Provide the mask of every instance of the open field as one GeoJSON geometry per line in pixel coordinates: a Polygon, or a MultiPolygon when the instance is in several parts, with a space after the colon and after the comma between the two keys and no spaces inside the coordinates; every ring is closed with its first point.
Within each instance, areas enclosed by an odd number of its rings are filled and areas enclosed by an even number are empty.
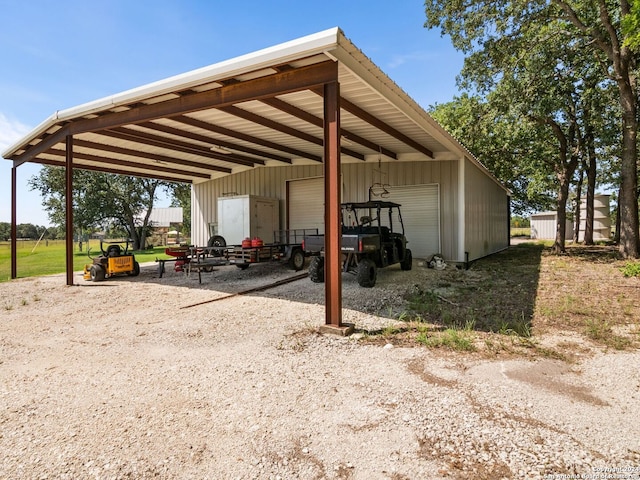
{"type": "Polygon", "coordinates": [[[243,271],[227,265],[203,276],[203,282],[170,270],[160,280],[155,264],[144,265],[140,276],[91,283],[76,275],[76,286],[66,287],[64,274],[0,283],[0,452],[0,479],[59,478],[171,479],[176,478],[415,479],[540,479],[555,475],[585,475],[588,479],[608,470],[640,475],[640,370],[640,278],[621,274],[625,264],[611,247],[570,247],[567,255],[555,256],[542,244],[522,244],[472,264],[469,270],[427,268],[418,259],[409,273],[393,267],[379,271],[377,287],[361,289],[353,276],[343,275],[343,320],[356,326],[356,333],[348,338],[318,335],[317,328],[324,323],[324,286],[304,279],[259,292],[236,295],[245,290],[296,275],[280,264],[255,265],[243,271]]]}
{"type": "MultiPolygon", "coordinates": [[[[47,275],[64,272],[66,263],[65,240],[44,240],[40,242],[33,240],[18,241],[17,255],[18,278],[47,275]]],[[[10,279],[10,242],[0,242],[0,283],[10,279]]],[[[139,263],[153,261],[156,257],[163,258],[168,258],[164,253],[164,247],[158,247],[142,252],[134,252],[139,263]]],[[[74,246],[74,271],[83,270],[84,265],[92,262],[87,254],[87,245],[83,245],[83,251],[79,251],[77,242],[74,246]]],[[[99,241],[93,239],[89,244],[93,256],[99,255],[99,241]]]]}

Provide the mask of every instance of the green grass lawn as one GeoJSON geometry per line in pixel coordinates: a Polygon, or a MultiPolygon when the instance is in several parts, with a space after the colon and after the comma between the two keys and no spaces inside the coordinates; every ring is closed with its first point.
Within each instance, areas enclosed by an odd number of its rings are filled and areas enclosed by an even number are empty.
{"type": "MultiPolygon", "coordinates": [[[[41,241],[38,245],[35,239],[31,241],[19,241],[17,247],[17,268],[18,278],[38,276],[60,273],[64,273],[66,266],[66,252],[64,240],[48,241],[41,241]]],[[[9,281],[11,274],[11,255],[9,242],[0,242],[0,282],[9,281]]],[[[141,252],[135,252],[136,260],[141,263],[153,261],[157,258],[171,258],[164,254],[165,247],[157,247],[141,252]]],[[[74,271],[83,270],[85,264],[92,262],[87,255],[87,245],[83,244],[83,252],[78,251],[78,245],[74,243],[74,271]]],[[[89,243],[93,257],[100,253],[99,241],[95,240],[89,243]]]]}
{"type": "Polygon", "coordinates": [[[531,233],[531,231],[530,227],[521,227],[519,228],[515,227],[511,227],[510,232],[511,237],[513,237],[524,236],[529,237],[531,233]]]}

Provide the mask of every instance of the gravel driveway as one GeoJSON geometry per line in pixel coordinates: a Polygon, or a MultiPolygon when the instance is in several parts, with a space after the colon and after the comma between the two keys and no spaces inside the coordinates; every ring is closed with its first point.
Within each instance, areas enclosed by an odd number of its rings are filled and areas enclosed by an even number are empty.
{"type": "MultiPolygon", "coordinates": [[[[77,276],[78,286],[67,287],[62,275],[0,283],[0,478],[7,479],[158,479],[417,479],[580,478],[560,475],[586,475],[590,478],[640,478],[640,355],[637,351],[600,353],[587,348],[572,364],[543,357],[534,361],[506,356],[490,358],[476,354],[363,343],[358,334],[348,338],[318,335],[316,328],[324,322],[324,287],[304,279],[256,294],[210,300],[294,274],[279,265],[258,265],[243,271],[230,266],[203,275],[203,282],[171,271],[159,280],[155,265],[146,265],[138,277],[90,283],[77,276]],[[616,477],[598,477],[609,469],[616,477]]],[[[382,328],[394,322],[388,315],[398,305],[407,282],[422,282],[438,272],[415,265],[411,273],[392,268],[380,272],[376,288],[360,289],[352,276],[343,278],[344,321],[354,323],[359,330],[382,328]]],[[[565,339],[550,337],[542,341],[559,343],[565,339]]]]}

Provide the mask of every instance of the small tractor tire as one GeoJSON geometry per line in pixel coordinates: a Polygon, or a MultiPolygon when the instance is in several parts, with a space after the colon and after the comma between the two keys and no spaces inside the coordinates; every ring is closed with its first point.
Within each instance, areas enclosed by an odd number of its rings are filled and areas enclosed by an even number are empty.
{"type": "Polygon", "coordinates": [[[309,267],[309,277],[313,283],[323,283],[325,279],[324,278],[324,258],[318,256],[314,256],[311,260],[309,267]]]}
{"type": "Polygon", "coordinates": [[[300,271],[304,267],[305,261],[305,256],[303,251],[299,248],[295,248],[292,252],[289,261],[289,267],[296,271],[300,271]]]}
{"type": "Polygon", "coordinates": [[[103,268],[99,265],[92,265],[90,269],[90,276],[91,280],[95,282],[102,281],[105,279],[105,272],[103,268]]]}
{"type": "Polygon", "coordinates": [[[401,269],[405,271],[408,271],[412,269],[412,253],[410,249],[406,249],[405,256],[401,263],[401,269]]]}
{"type": "Polygon", "coordinates": [[[132,276],[138,276],[140,272],[140,266],[138,262],[136,261],[134,261],[134,269],[130,272],[127,273],[127,275],[132,276]]]}
{"type": "Polygon", "coordinates": [[[227,246],[226,241],[223,236],[217,235],[213,235],[215,236],[210,237],[207,244],[208,247],[220,247],[214,249],[212,253],[216,256],[224,256],[224,248],[227,246]]]}
{"type": "Polygon", "coordinates": [[[362,258],[358,264],[356,273],[357,277],[358,284],[362,287],[369,288],[375,286],[377,275],[377,269],[374,261],[367,258],[362,258]]]}

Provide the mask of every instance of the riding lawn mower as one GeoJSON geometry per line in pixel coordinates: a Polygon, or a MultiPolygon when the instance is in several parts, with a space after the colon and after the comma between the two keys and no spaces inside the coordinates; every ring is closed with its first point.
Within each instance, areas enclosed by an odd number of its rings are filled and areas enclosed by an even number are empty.
{"type": "Polygon", "coordinates": [[[130,240],[105,242],[101,239],[100,243],[101,255],[96,257],[90,257],[90,249],[88,254],[93,263],[85,265],[83,278],[86,280],[99,281],[118,275],[137,276],[140,272],[140,267],[133,254],[129,252],[130,240]]]}

